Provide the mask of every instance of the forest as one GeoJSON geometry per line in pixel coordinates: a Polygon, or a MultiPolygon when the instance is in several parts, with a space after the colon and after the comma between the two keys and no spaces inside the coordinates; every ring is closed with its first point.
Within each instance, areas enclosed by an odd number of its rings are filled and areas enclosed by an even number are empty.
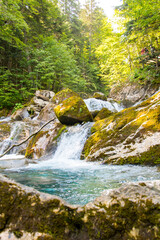
{"type": "Polygon", "coordinates": [[[78,0],[0,0],[0,109],[6,108],[11,109],[15,106],[20,106],[32,97],[34,92],[38,89],[46,89],[54,91],[55,93],[67,87],[83,95],[87,94],[91,94],[96,91],[101,91],[107,95],[112,86],[124,84],[127,82],[136,82],[142,85],[149,84],[157,85],[160,83],[159,72],[159,64],[160,52],[159,48],[160,40],[160,16],[159,14],[160,4],[159,0],[124,0],[121,6],[116,7],[115,11],[117,22],[117,30],[115,31],[110,21],[99,6],[96,0],[86,0],[83,7],[78,0]]]}

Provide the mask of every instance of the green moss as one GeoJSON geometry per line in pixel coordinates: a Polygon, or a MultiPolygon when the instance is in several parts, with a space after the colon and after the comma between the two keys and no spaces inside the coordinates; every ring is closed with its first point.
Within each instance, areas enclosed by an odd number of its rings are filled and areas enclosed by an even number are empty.
{"type": "Polygon", "coordinates": [[[64,131],[66,128],[66,126],[64,124],[59,130],[57,134],[53,139],[52,141],[53,141],[57,140],[64,131]]]}
{"type": "Polygon", "coordinates": [[[137,156],[131,156],[124,158],[122,158],[118,159],[116,163],[119,164],[123,165],[124,164],[129,164],[146,165],[151,165],[149,166],[159,165],[160,163],[160,145],[157,145],[150,147],[151,148],[147,151],[142,153],[137,156]]]}
{"type": "Polygon", "coordinates": [[[9,134],[11,129],[10,125],[7,123],[2,122],[1,124],[0,122],[0,132],[3,134],[7,134],[8,133],[9,134]]]}
{"type": "Polygon", "coordinates": [[[56,115],[59,120],[62,124],[72,125],[74,123],[91,121],[93,120],[91,115],[86,105],[82,99],[80,97],[76,96],[72,96],[64,100],[61,104],[56,106],[54,109],[56,115]]]}
{"type": "Polygon", "coordinates": [[[8,113],[9,115],[9,110],[7,109],[3,109],[1,110],[0,111],[0,118],[3,117],[7,117],[8,113]]]}
{"type": "MultiPolygon", "coordinates": [[[[136,229],[138,230],[137,239],[154,240],[160,239],[160,203],[154,204],[151,200],[147,200],[145,196],[141,196],[137,191],[137,197],[134,202],[127,198],[123,198],[119,200],[113,195],[111,203],[109,206],[97,201],[96,206],[92,208],[83,207],[79,210],[66,206],[58,199],[52,199],[44,201],[40,200],[39,196],[31,192],[24,192],[23,190],[12,183],[0,182],[0,194],[1,198],[0,211],[0,230],[2,231],[9,228],[18,237],[20,237],[23,231],[28,232],[33,234],[38,232],[43,234],[36,239],[39,240],[54,240],[52,239],[61,240],[83,239],[90,240],[88,239],[97,240],[116,240],[123,239],[130,240],[134,239],[134,235],[131,234],[131,230],[136,229]]],[[[142,188],[146,186],[142,184],[140,185],[142,188]]]]}
{"type": "Polygon", "coordinates": [[[34,148],[36,144],[37,141],[42,137],[48,133],[48,131],[41,131],[34,136],[32,138],[29,142],[29,143],[26,149],[25,157],[31,159],[33,158],[34,154],[34,148]]]}
{"type": "Polygon", "coordinates": [[[94,119],[94,121],[98,121],[102,119],[106,118],[113,114],[111,111],[106,108],[102,108],[99,113],[98,113],[94,119]]]}
{"type": "MultiPolygon", "coordinates": [[[[85,144],[83,152],[86,158],[90,154],[89,160],[93,161],[98,160],[100,161],[106,158],[105,152],[99,150],[103,148],[114,147],[119,144],[124,144],[128,149],[130,144],[134,144],[137,138],[143,140],[145,135],[160,131],[160,106],[159,102],[160,100],[157,95],[150,99],[145,102],[146,106],[149,104],[149,107],[142,107],[143,106],[137,107],[139,106],[129,108],[117,113],[110,116],[104,119],[95,122],[91,130],[92,135],[88,139],[85,144]],[[93,154],[97,152],[98,150],[98,154],[93,154]],[[96,155],[96,158],[92,157],[96,155]]],[[[132,158],[131,162],[138,164],[139,162],[138,156],[137,158],[132,158]]],[[[141,162],[146,162],[145,158],[141,158],[141,162]]],[[[153,163],[158,164],[159,160],[155,160],[153,163]]],[[[121,159],[121,162],[119,159],[118,163],[124,162],[126,161],[121,159]]],[[[157,156],[156,159],[160,159],[157,156]]]]}
{"type": "Polygon", "coordinates": [[[58,104],[59,104],[68,98],[73,97],[71,96],[75,96],[79,97],[79,95],[75,92],[68,88],[67,88],[63,90],[55,94],[55,95],[52,100],[53,103],[57,105],[58,104]]]}

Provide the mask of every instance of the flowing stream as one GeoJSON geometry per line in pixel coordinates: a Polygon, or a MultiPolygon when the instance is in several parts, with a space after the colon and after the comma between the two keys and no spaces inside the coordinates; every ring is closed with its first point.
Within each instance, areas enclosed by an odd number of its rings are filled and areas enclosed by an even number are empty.
{"type": "Polygon", "coordinates": [[[101,194],[102,191],[120,186],[124,182],[148,180],[156,179],[160,179],[159,173],[156,167],[149,167],[133,166],[127,165],[123,166],[101,165],[98,163],[85,162],[84,160],[80,160],[80,157],[82,149],[90,130],[92,123],[87,123],[83,125],[79,124],[73,127],[69,127],[67,131],[62,134],[56,152],[45,160],[37,161],[37,164],[29,164],[28,166],[16,169],[5,170],[4,173],[8,176],[23,184],[33,187],[41,191],[60,196],[68,202],[72,204],[77,204],[81,205],[85,204],[101,194]]]}
{"type": "MultiPolygon", "coordinates": [[[[149,167],[125,165],[121,166],[103,165],[93,162],[87,162],[84,160],[80,160],[81,153],[85,142],[90,132],[92,123],[86,123],[81,125],[79,124],[68,128],[61,136],[58,143],[58,146],[55,153],[47,157],[40,159],[35,164],[31,163],[24,167],[24,161],[23,158],[22,167],[18,166],[16,168],[15,155],[4,156],[4,159],[13,159],[13,163],[12,168],[3,170],[0,171],[20,183],[31,186],[40,191],[60,196],[69,203],[74,204],[83,205],[97,197],[105,190],[117,187],[126,182],[143,181],[156,179],[160,179],[160,175],[156,167],[149,167]]],[[[99,110],[103,107],[107,107],[112,111],[119,111],[123,108],[116,103],[111,103],[99,100],[89,99],[86,103],[90,111],[99,110]]],[[[3,152],[4,145],[10,145],[10,141],[14,138],[17,138],[17,133],[23,125],[23,121],[18,127],[15,123],[12,129],[11,135],[7,141],[1,144],[0,151],[3,152]]],[[[17,158],[17,162],[21,161],[17,158]]]]}

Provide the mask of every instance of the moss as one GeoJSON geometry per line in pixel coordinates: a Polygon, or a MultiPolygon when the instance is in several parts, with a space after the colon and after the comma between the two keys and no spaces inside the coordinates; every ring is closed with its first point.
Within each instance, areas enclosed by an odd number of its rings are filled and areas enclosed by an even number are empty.
{"type": "MultiPolygon", "coordinates": [[[[143,140],[145,135],[160,131],[160,108],[158,94],[145,102],[147,107],[149,103],[149,107],[142,108],[142,106],[138,107],[139,106],[129,108],[122,111],[118,113],[112,115],[104,119],[95,122],[91,130],[92,135],[88,139],[85,144],[83,151],[86,158],[89,154],[88,160],[94,161],[97,160],[101,161],[106,158],[105,151],[98,151],[103,148],[115,146],[119,144],[124,144],[125,148],[129,148],[129,144],[135,144],[136,139],[143,140]],[[96,155],[96,158],[92,157],[96,155]],[[96,153],[98,154],[93,154],[96,153]]],[[[136,164],[139,163],[138,157],[130,159],[130,161],[136,164]]],[[[122,164],[122,162],[128,163],[127,161],[120,159],[122,160],[118,160],[118,163],[122,164]]],[[[145,158],[141,158],[141,162],[146,162],[145,158]]],[[[158,164],[159,160],[155,160],[153,163],[158,164]]],[[[157,156],[156,159],[160,159],[157,156]]],[[[149,160],[146,161],[149,162],[149,160]]]]}
{"type": "Polygon", "coordinates": [[[106,108],[102,108],[99,113],[98,113],[94,119],[94,121],[97,121],[108,117],[113,114],[111,111],[106,108]]]}
{"type": "Polygon", "coordinates": [[[18,238],[20,238],[24,235],[23,234],[22,232],[17,230],[13,230],[14,235],[18,238]]]}
{"type": "Polygon", "coordinates": [[[7,109],[3,109],[1,110],[0,111],[0,118],[3,117],[7,117],[8,113],[9,115],[9,110],[7,109]]]}
{"type": "MultiPolygon", "coordinates": [[[[79,240],[83,239],[88,240],[90,239],[95,240],[117,240],[122,239],[127,240],[131,240],[135,239],[131,232],[134,228],[139,230],[138,231],[137,239],[142,239],[149,240],[160,239],[160,203],[156,204],[137,193],[135,201],[132,201],[127,198],[122,198],[119,200],[113,195],[111,200],[111,204],[107,206],[101,202],[96,201],[96,206],[92,208],[83,207],[79,210],[66,206],[58,199],[52,199],[44,201],[40,200],[39,196],[31,192],[25,192],[19,187],[11,183],[4,182],[0,182],[0,194],[1,198],[0,211],[0,226],[1,231],[8,228],[18,236],[20,237],[23,231],[32,233],[33,234],[38,232],[43,234],[36,239],[39,240],[50,240],[54,239],[59,240],[79,240]],[[1,220],[3,216],[3,222],[1,220]],[[84,223],[84,218],[86,219],[84,223]]],[[[141,188],[146,186],[141,184],[141,188]]]]}
{"type": "Polygon", "coordinates": [[[32,138],[29,142],[29,143],[26,149],[25,157],[31,159],[34,157],[34,148],[36,145],[36,143],[40,138],[48,133],[48,131],[41,131],[34,136],[32,138]]]}
{"type": "Polygon", "coordinates": [[[160,165],[160,145],[157,145],[150,147],[148,151],[142,153],[137,156],[131,156],[124,158],[122,158],[118,159],[116,163],[119,164],[123,165],[124,164],[131,164],[144,165],[148,165],[152,166],[156,165],[160,165]]]}
{"type": "Polygon", "coordinates": [[[53,141],[57,140],[64,131],[66,128],[66,126],[64,124],[58,131],[57,135],[54,137],[52,141],[53,141]]]}
{"type": "Polygon", "coordinates": [[[79,95],[75,92],[68,88],[67,88],[63,90],[55,94],[55,95],[52,100],[53,103],[57,105],[58,104],[59,104],[68,98],[69,98],[73,96],[79,97],[79,95]]]}
{"type": "Polygon", "coordinates": [[[62,124],[71,125],[75,123],[80,123],[84,121],[87,122],[87,121],[91,121],[93,120],[91,115],[86,105],[83,100],[79,97],[75,96],[73,96],[64,100],[61,104],[56,106],[54,109],[56,115],[59,120],[62,124]]]}
{"type": "Polygon", "coordinates": [[[3,135],[4,134],[10,133],[11,128],[9,124],[7,123],[2,122],[1,124],[0,122],[0,133],[1,131],[3,135]]]}

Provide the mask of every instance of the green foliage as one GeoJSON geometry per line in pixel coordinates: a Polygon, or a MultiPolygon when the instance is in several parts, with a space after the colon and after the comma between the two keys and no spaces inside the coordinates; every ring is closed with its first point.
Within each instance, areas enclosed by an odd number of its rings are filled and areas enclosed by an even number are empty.
{"type": "Polygon", "coordinates": [[[19,109],[23,108],[23,105],[20,103],[16,103],[14,107],[13,112],[14,112],[19,109]]]}
{"type": "Polygon", "coordinates": [[[35,66],[33,74],[33,76],[38,76],[37,81],[40,82],[43,87],[44,88],[56,91],[56,92],[63,88],[68,87],[76,91],[81,90],[82,91],[85,86],[85,81],[80,76],[80,71],[77,66],[72,51],[67,48],[63,43],[59,43],[56,39],[51,38],[47,38],[44,43],[42,47],[42,48],[36,50],[35,53],[35,66]]]}
{"type": "Polygon", "coordinates": [[[121,32],[117,33],[113,32],[112,28],[102,9],[99,8],[96,0],[87,0],[84,6],[81,8],[78,0],[54,0],[50,1],[46,0],[41,1],[37,0],[0,0],[0,109],[5,108],[13,108],[16,103],[22,103],[30,98],[36,89],[49,89],[56,92],[66,87],[68,87],[78,92],[92,93],[96,91],[101,91],[106,93],[113,85],[127,80],[136,81],[142,83],[147,82],[159,84],[159,41],[160,37],[159,30],[160,23],[159,16],[159,1],[150,0],[125,0],[123,5],[117,9],[118,16],[123,16],[121,22],[121,32]],[[146,46],[149,51],[147,56],[141,56],[140,50],[146,46]],[[151,50],[150,45],[156,50],[151,50]]]}

